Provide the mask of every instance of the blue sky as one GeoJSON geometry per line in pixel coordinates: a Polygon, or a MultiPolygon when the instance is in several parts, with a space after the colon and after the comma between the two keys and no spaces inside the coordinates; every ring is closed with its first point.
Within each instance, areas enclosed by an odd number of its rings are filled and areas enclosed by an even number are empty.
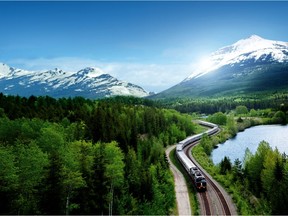
{"type": "Polygon", "coordinates": [[[107,1],[92,1],[80,2],[76,1],[26,2],[7,2],[0,2],[0,61],[14,67],[32,70],[43,70],[57,67],[65,70],[76,71],[87,66],[98,67],[116,77],[142,86],[148,91],[162,91],[180,82],[192,73],[195,63],[204,56],[222,47],[255,34],[267,39],[288,41],[288,1],[274,2],[225,1],[221,2],[169,1],[107,1]]]}

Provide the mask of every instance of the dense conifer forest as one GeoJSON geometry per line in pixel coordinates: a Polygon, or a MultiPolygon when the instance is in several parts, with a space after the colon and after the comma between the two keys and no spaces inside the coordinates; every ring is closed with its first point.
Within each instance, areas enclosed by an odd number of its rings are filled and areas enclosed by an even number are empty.
{"type": "Polygon", "coordinates": [[[159,108],[152,101],[128,97],[119,97],[94,101],[81,98],[66,98],[56,99],[49,97],[32,97],[6,96],[0,93],[0,214],[7,214],[144,214],[169,214],[175,203],[174,184],[164,152],[164,147],[186,137],[195,132],[195,126],[188,115],[181,115],[174,110],[159,108]]]}
{"type": "Polygon", "coordinates": [[[224,113],[236,109],[237,106],[246,106],[249,110],[254,109],[254,110],[271,108],[272,109],[279,109],[281,105],[281,110],[285,112],[288,111],[288,94],[285,92],[265,92],[261,93],[253,94],[232,95],[224,97],[217,97],[189,98],[180,98],[160,99],[156,100],[158,104],[167,107],[174,109],[182,113],[193,113],[193,112],[209,114],[213,114],[217,112],[222,112],[224,113]]]}

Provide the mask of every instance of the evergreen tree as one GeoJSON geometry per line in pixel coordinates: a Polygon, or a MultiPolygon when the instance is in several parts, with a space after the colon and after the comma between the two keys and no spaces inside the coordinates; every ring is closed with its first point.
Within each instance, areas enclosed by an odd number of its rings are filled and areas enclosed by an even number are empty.
{"type": "Polygon", "coordinates": [[[232,166],[231,162],[229,158],[225,156],[223,160],[221,160],[220,165],[220,174],[224,175],[225,174],[231,170],[232,166]]]}
{"type": "Polygon", "coordinates": [[[54,215],[58,215],[66,213],[65,212],[65,203],[64,188],[62,182],[62,166],[63,162],[59,153],[55,151],[50,153],[49,158],[50,164],[46,180],[45,179],[43,191],[41,197],[41,210],[42,214],[54,215]]]}

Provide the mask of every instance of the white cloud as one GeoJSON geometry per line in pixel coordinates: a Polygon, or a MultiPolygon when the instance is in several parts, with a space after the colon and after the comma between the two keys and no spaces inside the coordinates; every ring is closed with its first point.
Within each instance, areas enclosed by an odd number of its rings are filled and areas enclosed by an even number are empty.
{"type": "Polygon", "coordinates": [[[32,59],[19,59],[7,62],[10,66],[21,68],[29,70],[46,70],[55,68],[59,68],[63,70],[68,71],[75,72],[83,68],[88,67],[97,67],[101,69],[106,73],[110,74],[118,79],[133,83],[139,85],[148,91],[152,91],[159,92],[169,88],[176,84],[180,82],[190,75],[192,71],[192,65],[186,64],[179,64],[174,63],[168,64],[146,64],[142,63],[120,62],[107,62],[90,59],[81,58],[73,57],[62,57],[60,58],[54,58],[50,59],[46,58],[32,59]]]}
{"type": "Polygon", "coordinates": [[[110,63],[106,69],[103,65],[103,70],[119,78],[120,79],[128,81],[132,83],[137,84],[143,87],[148,91],[154,91],[159,92],[168,88],[169,88],[185,79],[186,77],[190,75],[190,69],[189,65],[171,64],[143,64],[121,63],[117,63],[113,64],[113,67],[110,63]],[[112,67],[111,70],[107,68],[112,67]]]}
{"type": "Polygon", "coordinates": [[[96,61],[91,59],[78,58],[74,57],[62,57],[58,58],[50,58],[52,59],[47,58],[27,59],[18,59],[8,62],[8,64],[14,65],[12,66],[16,65],[16,67],[23,68],[23,67],[28,70],[47,70],[55,68],[57,68],[68,71],[77,71],[85,67],[95,66],[96,61]]]}

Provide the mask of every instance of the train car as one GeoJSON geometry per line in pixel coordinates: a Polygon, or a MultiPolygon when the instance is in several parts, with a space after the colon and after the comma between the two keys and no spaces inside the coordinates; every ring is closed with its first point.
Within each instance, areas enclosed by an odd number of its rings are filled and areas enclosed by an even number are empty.
{"type": "Polygon", "coordinates": [[[213,127],[215,128],[210,129],[207,131],[205,133],[210,136],[211,135],[212,135],[218,131],[218,127],[213,127]]]}
{"type": "Polygon", "coordinates": [[[184,151],[181,150],[176,152],[176,155],[188,174],[191,178],[194,185],[198,191],[204,191],[207,189],[207,185],[205,177],[203,175],[195,165],[187,156],[184,152],[184,151]]]}
{"type": "Polygon", "coordinates": [[[191,168],[196,166],[194,164],[189,158],[188,158],[184,151],[178,151],[176,154],[180,162],[183,166],[189,175],[190,175],[191,171],[191,168]]]}
{"type": "Polygon", "coordinates": [[[182,144],[178,144],[177,143],[176,148],[177,153],[178,151],[182,151],[183,149],[183,145],[182,144]]]}
{"type": "Polygon", "coordinates": [[[200,140],[204,134],[212,135],[213,134],[217,132],[218,130],[218,125],[212,123],[199,120],[198,123],[201,125],[212,128],[208,130],[207,131],[196,135],[190,136],[183,140],[179,142],[179,146],[181,144],[183,148],[192,143],[193,142],[200,140]]]}
{"type": "Polygon", "coordinates": [[[183,148],[192,143],[193,142],[197,141],[197,140],[201,139],[202,135],[202,134],[203,133],[199,134],[188,137],[185,139],[179,142],[179,144],[182,144],[183,146],[183,148]]]}
{"type": "Polygon", "coordinates": [[[198,120],[198,123],[201,125],[212,128],[217,127],[218,129],[218,125],[217,125],[213,123],[204,121],[198,120]]]}

